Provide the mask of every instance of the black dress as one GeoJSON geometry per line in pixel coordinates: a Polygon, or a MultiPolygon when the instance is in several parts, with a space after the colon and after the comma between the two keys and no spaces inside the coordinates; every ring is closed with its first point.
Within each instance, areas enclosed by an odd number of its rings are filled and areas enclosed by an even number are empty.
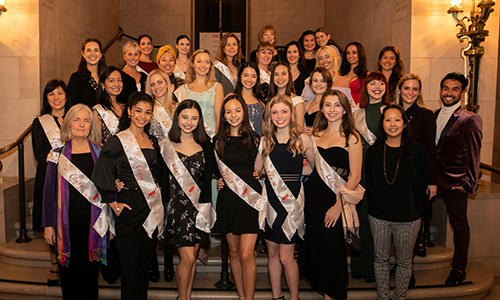
{"type": "MultiPolygon", "coordinates": [[[[91,203],[84,197],[69,183],[69,227],[70,251],[69,266],[65,267],[59,265],[61,284],[63,299],[98,299],[98,288],[99,262],[95,261],[89,261],[89,233],[91,214],[91,203]]],[[[87,176],[90,178],[93,170],[94,164],[92,157],[90,153],[84,153],[82,154],[71,154],[71,162],[87,176]]]]}
{"type": "MultiPolygon", "coordinates": [[[[300,178],[302,173],[304,155],[300,154],[296,154],[293,158],[293,154],[287,150],[289,143],[279,144],[275,137],[273,137],[275,144],[274,148],[269,155],[276,169],[293,195],[297,198],[299,194],[301,186],[300,178]]],[[[264,238],[273,242],[283,244],[292,244],[297,242],[299,237],[296,231],[291,240],[288,240],[282,229],[282,226],[288,214],[288,213],[279,200],[271,186],[270,182],[266,179],[265,183],[269,202],[276,212],[277,216],[272,227],[272,233],[268,233],[264,234],[264,238]]]]}
{"type": "MultiPolygon", "coordinates": [[[[306,198],[305,215],[306,228],[304,240],[301,244],[299,259],[300,276],[309,280],[313,288],[326,294],[333,299],[342,299],[347,298],[348,273],[347,268],[347,251],[345,246],[342,220],[338,219],[334,227],[326,228],[324,222],[326,213],[336,202],[336,194],[323,182],[315,167],[308,180],[305,191],[306,198]]],[[[318,147],[318,151],[325,160],[346,182],[349,174],[349,158],[348,153],[344,148],[336,147],[325,149],[318,147]]]]}
{"type": "MultiPolygon", "coordinates": [[[[216,225],[217,230],[223,234],[232,233],[238,235],[250,233],[259,233],[258,215],[258,211],[253,208],[232,191],[226,184],[219,192],[217,203],[217,213],[218,219],[216,225]]],[[[250,151],[246,148],[241,137],[230,137],[225,147],[224,153],[221,159],[226,165],[257,192],[261,193],[262,188],[258,180],[253,177],[255,159],[258,152],[257,147],[253,142],[250,151]]]]}
{"type": "MultiPolygon", "coordinates": [[[[195,246],[195,244],[209,242],[210,240],[210,234],[202,231],[195,227],[198,211],[187,196],[173,175],[169,173],[170,191],[170,197],[165,204],[165,222],[164,237],[166,244],[170,244],[176,247],[195,246]]],[[[205,157],[204,153],[202,150],[190,156],[177,152],[177,154],[200,189],[203,189],[203,175],[205,167],[205,157]]]]}
{"type": "Polygon", "coordinates": [[[307,127],[313,127],[314,123],[314,120],[316,116],[319,111],[314,112],[311,114],[309,114],[306,110],[305,115],[305,123],[307,127]]]}
{"type": "Polygon", "coordinates": [[[71,76],[68,83],[68,89],[71,99],[71,104],[72,106],[78,103],[82,103],[92,108],[97,102],[97,90],[99,85],[92,76],[86,77],[82,74],[78,72],[74,72],[71,76]]]}
{"type": "MultiPolygon", "coordinates": [[[[32,125],[32,141],[33,151],[37,164],[37,168],[35,177],[34,190],[33,215],[33,229],[36,231],[43,231],[42,225],[42,215],[43,191],[47,166],[46,158],[52,148],[52,147],[38,118],[34,118],[32,125]]],[[[58,118],[54,118],[59,128],[58,118]]]]}

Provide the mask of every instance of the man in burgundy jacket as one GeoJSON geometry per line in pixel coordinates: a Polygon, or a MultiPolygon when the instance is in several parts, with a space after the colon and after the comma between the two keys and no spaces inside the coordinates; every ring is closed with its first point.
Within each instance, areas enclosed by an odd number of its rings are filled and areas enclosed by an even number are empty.
{"type": "Polygon", "coordinates": [[[437,193],[437,197],[444,200],[449,217],[450,223],[454,231],[454,253],[451,271],[444,284],[451,286],[461,284],[466,276],[465,268],[467,263],[470,234],[467,216],[467,208],[468,194],[476,193],[480,162],[480,154],[482,135],[482,119],[476,114],[462,109],[461,102],[468,84],[468,80],[462,73],[449,73],[442,80],[440,86],[440,97],[443,107],[435,112],[437,127],[436,133],[437,193]]]}

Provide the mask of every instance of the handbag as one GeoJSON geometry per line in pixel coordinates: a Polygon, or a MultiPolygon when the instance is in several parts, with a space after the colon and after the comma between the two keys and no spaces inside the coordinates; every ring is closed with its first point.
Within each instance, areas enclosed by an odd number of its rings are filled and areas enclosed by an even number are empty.
{"type": "MultiPolygon", "coordinates": [[[[349,228],[349,226],[347,226],[345,232],[345,244],[353,250],[358,251],[362,250],[361,249],[361,241],[360,239],[358,230],[352,231],[349,228]]],[[[343,213],[345,223],[347,224],[347,220],[345,215],[343,199],[342,194],[340,194],[340,198],[342,210],[342,215],[343,213]]]]}

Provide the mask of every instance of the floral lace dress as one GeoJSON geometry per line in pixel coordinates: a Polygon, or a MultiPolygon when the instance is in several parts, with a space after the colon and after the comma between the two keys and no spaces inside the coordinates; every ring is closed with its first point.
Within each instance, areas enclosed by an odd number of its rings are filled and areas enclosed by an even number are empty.
{"type": "MultiPolygon", "coordinates": [[[[196,217],[198,212],[177,181],[171,173],[169,176],[170,187],[170,197],[165,204],[165,229],[163,235],[166,244],[170,244],[176,247],[193,246],[198,243],[204,243],[210,241],[210,235],[200,230],[195,227],[196,217]]],[[[188,171],[201,189],[203,173],[205,164],[204,151],[200,151],[190,156],[187,156],[181,153],[177,153],[180,159],[186,167],[188,171]]]]}

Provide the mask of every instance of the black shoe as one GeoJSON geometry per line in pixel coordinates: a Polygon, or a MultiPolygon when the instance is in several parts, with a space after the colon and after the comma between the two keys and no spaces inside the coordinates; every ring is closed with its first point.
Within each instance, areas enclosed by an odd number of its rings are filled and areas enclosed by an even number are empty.
{"type": "MultiPolygon", "coordinates": [[[[57,285],[59,282],[59,278],[57,279],[47,279],[47,284],[49,287],[57,285]]],[[[58,271],[54,271],[50,270],[50,273],[53,274],[58,274],[59,277],[59,273],[58,271]]]]}
{"type": "Polygon", "coordinates": [[[414,255],[422,257],[425,257],[426,255],[426,249],[424,245],[423,244],[419,244],[418,246],[414,248],[414,255]]]}
{"type": "Polygon", "coordinates": [[[364,276],[360,274],[355,272],[351,272],[351,277],[355,279],[362,279],[366,276],[364,276]]]}
{"type": "Polygon", "coordinates": [[[413,271],[412,274],[411,278],[409,282],[409,288],[413,288],[416,284],[416,282],[415,277],[413,271]]]}
{"type": "Polygon", "coordinates": [[[396,264],[394,267],[390,269],[390,276],[395,276],[396,270],[396,264]]]}
{"type": "Polygon", "coordinates": [[[151,270],[149,276],[150,281],[155,283],[159,282],[159,276],[160,278],[159,271],[157,270],[151,270]]]}
{"type": "Polygon", "coordinates": [[[375,277],[373,276],[365,276],[364,279],[366,283],[374,283],[375,281],[375,277]]]}
{"type": "Polygon", "coordinates": [[[445,285],[450,286],[456,286],[460,284],[465,280],[466,276],[466,273],[467,272],[454,269],[452,269],[448,277],[445,282],[445,285]]]}
{"type": "Polygon", "coordinates": [[[164,271],[164,277],[166,282],[172,282],[174,278],[175,273],[173,269],[168,269],[164,271]]]}

